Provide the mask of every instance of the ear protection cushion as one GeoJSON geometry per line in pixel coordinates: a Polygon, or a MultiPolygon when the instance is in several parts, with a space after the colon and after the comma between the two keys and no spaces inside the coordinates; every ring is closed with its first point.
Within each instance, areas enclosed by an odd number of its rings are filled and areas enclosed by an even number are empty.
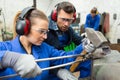
{"type": "Polygon", "coordinates": [[[20,14],[16,24],[16,30],[17,34],[22,35],[27,35],[29,33],[30,29],[30,27],[31,25],[29,20],[25,18],[28,14],[28,13],[31,14],[29,12],[35,9],[32,7],[28,7],[24,9],[23,10],[21,14],[20,14]]]}
{"type": "Polygon", "coordinates": [[[72,21],[75,22],[76,20],[76,11],[73,15],[74,20],[72,21]]]}
{"type": "Polygon", "coordinates": [[[17,21],[16,26],[16,30],[17,34],[22,35],[27,35],[29,33],[30,29],[30,24],[29,20],[25,19],[26,20],[21,20],[17,21]]]}
{"type": "Polygon", "coordinates": [[[57,20],[57,10],[56,9],[52,11],[51,15],[51,19],[56,22],[57,20]]]}

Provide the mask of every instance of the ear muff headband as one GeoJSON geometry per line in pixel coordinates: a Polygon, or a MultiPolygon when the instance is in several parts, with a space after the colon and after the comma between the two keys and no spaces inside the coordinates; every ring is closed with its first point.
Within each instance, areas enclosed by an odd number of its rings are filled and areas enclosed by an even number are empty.
{"type": "Polygon", "coordinates": [[[19,18],[24,19],[22,18],[26,18],[25,17],[28,13],[29,12],[35,9],[34,7],[28,7],[23,9],[21,15],[20,13],[19,18]]]}
{"type": "Polygon", "coordinates": [[[30,22],[26,17],[27,15],[31,13],[31,11],[35,9],[34,7],[28,7],[24,9],[23,9],[21,14],[19,15],[16,25],[16,30],[17,34],[22,35],[27,35],[29,33],[30,29],[30,22]]]}

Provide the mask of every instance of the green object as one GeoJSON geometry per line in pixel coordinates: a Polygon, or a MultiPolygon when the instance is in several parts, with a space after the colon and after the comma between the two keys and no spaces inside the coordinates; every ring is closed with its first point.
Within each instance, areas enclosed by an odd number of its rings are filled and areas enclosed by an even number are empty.
{"type": "Polygon", "coordinates": [[[65,52],[66,51],[70,51],[76,48],[76,46],[74,42],[71,42],[71,44],[64,47],[65,52]]]}

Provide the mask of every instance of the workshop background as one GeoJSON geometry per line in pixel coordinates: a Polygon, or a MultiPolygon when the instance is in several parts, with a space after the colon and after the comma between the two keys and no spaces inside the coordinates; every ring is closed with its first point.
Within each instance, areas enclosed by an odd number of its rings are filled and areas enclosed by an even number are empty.
{"type": "MultiPolygon", "coordinates": [[[[107,32],[104,33],[104,34],[108,40],[112,43],[120,43],[120,30],[119,32],[120,28],[120,1],[118,0],[106,0],[108,1],[104,0],[36,0],[36,1],[36,7],[41,10],[45,12],[47,16],[49,16],[51,12],[54,8],[55,4],[56,4],[62,1],[67,1],[73,3],[76,8],[77,14],[77,19],[78,21],[72,25],[74,25],[74,28],[78,34],[80,33],[80,29],[83,24],[84,26],[86,15],[91,12],[90,11],[93,7],[97,7],[100,14],[107,13],[109,14],[109,20],[108,18],[109,23],[107,32]]],[[[7,37],[12,37],[13,33],[13,23],[14,17],[18,11],[19,11],[25,8],[25,7],[32,6],[34,1],[35,1],[35,0],[0,0],[0,41],[2,41],[10,38],[7,37]]]]}

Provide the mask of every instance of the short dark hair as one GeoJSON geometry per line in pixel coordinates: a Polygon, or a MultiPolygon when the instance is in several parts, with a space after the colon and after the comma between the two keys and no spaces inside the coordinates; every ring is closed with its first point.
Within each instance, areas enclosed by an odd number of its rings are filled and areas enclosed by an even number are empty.
{"type": "Polygon", "coordinates": [[[57,7],[57,12],[59,12],[62,8],[66,13],[70,13],[68,14],[76,12],[76,10],[72,3],[68,2],[64,2],[66,1],[62,2],[61,2],[56,5],[57,7]]]}

